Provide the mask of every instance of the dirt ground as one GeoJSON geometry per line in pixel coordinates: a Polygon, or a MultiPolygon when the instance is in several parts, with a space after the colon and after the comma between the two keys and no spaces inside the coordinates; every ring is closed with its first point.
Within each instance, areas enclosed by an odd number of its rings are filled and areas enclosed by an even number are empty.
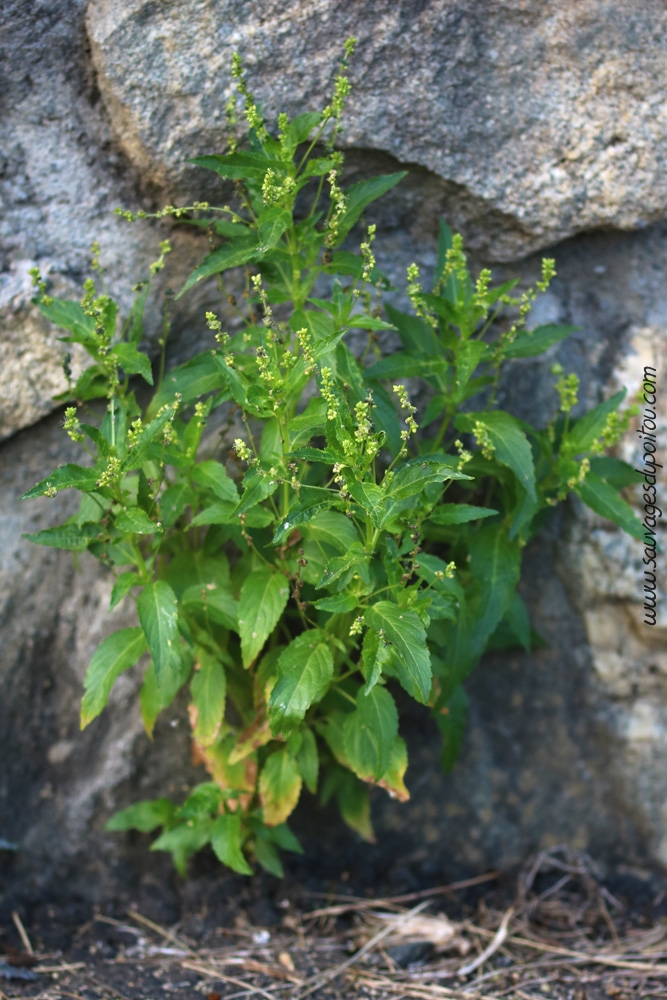
{"type": "Polygon", "coordinates": [[[603,880],[588,856],[557,848],[533,858],[512,878],[491,872],[462,882],[383,897],[344,880],[322,892],[268,877],[246,881],[200,875],[187,882],[178,902],[157,891],[154,899],[122,900],[95,909],[75,899],[62,904],[52,899],[17,907],[0,927],[0,1000],[27,998],[38,1000],[157,1000],[162,997],[222,1000],[245,997],[285,1000],[352,998],[442,1000],[539,1000],[645,1000],[667,996],[667,884],[658,876],[621,871],[603,880]]]}

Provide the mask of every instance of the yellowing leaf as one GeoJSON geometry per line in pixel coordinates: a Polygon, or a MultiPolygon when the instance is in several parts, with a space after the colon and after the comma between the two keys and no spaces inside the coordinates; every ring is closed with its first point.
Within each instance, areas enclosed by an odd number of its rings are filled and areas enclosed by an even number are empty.
{"type": "Polygon", "coordinates": [[[297,763],[290,755],[288,749],[285,747],[273,753],[267,760],[259,778],[259,792],[263,810],[264,823],[269,827],[277,826],[285,821],[295,808],[301,792],[302,778],[297,763]]]}

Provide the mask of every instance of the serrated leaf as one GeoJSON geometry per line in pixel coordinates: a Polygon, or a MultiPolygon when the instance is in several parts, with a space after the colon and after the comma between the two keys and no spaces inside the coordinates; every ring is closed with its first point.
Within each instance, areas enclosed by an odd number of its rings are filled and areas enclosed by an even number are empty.
{"type": "Polygon", "coordinates": [[[422,621],[414,611],[406,610],[388,601],[380,601],[368,608],[364,615],[364,621],[369,627],[383,632],[385,637],[395,648],[403,669],[399,674],[399,681],[409,694],[425,704],[428,700],[431,687],[431,672],[430,657],[426,642],[426,634],[422,621]]]}
{"type": "Polygon", "coordinates": [[[313,731],[305,727],[302,733],[303,739],[300,747],[296,754],[296,759],[307,789],[314,795],[317,790],[319,767],[319,759],[316,740],[313,731]]]}
{"type": "Polygon", "coordinates": [[[646,538],[644,526],[631,507],[618,493],[614,488],[590,471],[583,482],[575,486],[574,490],[583,502],[595,512],[616,524],[631,536],[643,542],[646,538]]]}
{"type": "Polygon", "coordinates": [[[430,483],[439,483],[449,480],[468,480],[473,478],[455,467],[457,460],[443,461],[425,456],[408,462],[399,468],[390,483],[387,492],[387,496],[394,500],[402,500],[421,493],[430,483]]]}
{"type": "Polygon", "coordinates": [[[140,622],[144,632],[153,661],[157,680],[159,685],[163,674],[167,670],[177,634],[178,622],[178,612],[176,596],[169,584],[164,581],[157,581],[146,586],[138,598],[137,607],[140,622]]]}
{"type": "Polygon", "coordinates": [[[382,380],[390,380],[408,377],[420,377],[426,379],[444,375],[448,367],[447,361],[443,357],[410,355],[399,352],[381,359],[364,372],[365,381],[382,380]]]}
{"type": "Polygon", "coordinates": [[[487,524],[472,537],[470,544],[470,568],[473,574],[481,583],[482,587],[479,609],[474,626],[475,633],[480,645],[479,652],[504,615],[519,578],[521,565],[521,546],[517,540],[511,540],[501,525],[487,524]]]}
{"type": "Polygon", "coordinates": [[[626,462],[609,456],[595,456],[590,459],[590,471],[616,489],[619,490],[631,485],[640,484],[643,480],[643,475],[626,462]]]}
{"type": "Polygon", "coordinates": [[[308,708],[323,697],[333,676],[334,665],[330,648],[325,633],[315,628],[301,634],[292,641],[283,652],[277,662],[277,682],[272,691],[269,702],[269,719],[273,733],[287,735],[296,728],[303,719],[308,708]]]}
{"type": "Polygon", "coordinates": [[[241,821],[240,816],[233,814],[225,814],[215,818],[211,831],[211,845],[215,854],[221,862],[240,874],[252,876],[253,872],[243,854],[241,847],[241,821]]]}
{"type": "Polygon", "coordinates": [[[82,730],[100,714],[106,705],[113,685],[120,674],[136,664],[148,647],[142,629],[135,627],[123,629],[114,633],[102,642],[93,655],[84,680],[85,695],[82,702],[80,722],[82,730]]]}
{"type": "Polygon", "coordinates": [[[243,664],[247,668],[254,662],[276,625],[286,606],[289,594],[288,581],[284,575],[276,571],[273,567],[267,566],[253,572],[246,578],[241,591],[239,603],[239,627],[243,664]]]}
{"type": "Polygon", "coordinates": [[[207,844],[210,838],[212,823],[209,817],[194,823],[185,823],[164,832],[151,844],[150,851],[163,851],[171,853],[175,867],[182,876],[186,876],[186,867],[188,859],[207,844]]]}
{"type": "Polygon", "coordinates": [[[95,330],[95,323],[93,319],[85,314],[79,302],[69,300],[53,299],[48,304],[41,300],[34,300],[42,314],[58,327],[68,330],[73,336],[66,339],[83,344],[97,344],[98,340],[95,330]]]}
{"type": "Polygon", "coordinates": [[[468,699],[463,687],[459,686],[444,707],[436,713],[436,720],[443,737],[443,749],[441,755],[441,763],[446,774],[451,772],[459,756],[464,736],[467,719],[468,699]]]}
{"type": "Polygon", "coordinates": [[[98,524],[83,523],[83,524],[67,523],[59,526],[43,530],[33,534],[26,533],[21,536],[32,543],[77,552],[84,552],[92,539],[97,537],[102,530],[98,524]]]}
{"type": "Polygon", "coordinates": [[[292,224],[292,213],[287,209],[276,206],[262,212],[257,219],[258,231],[258,241],[260,250],[268,249],[277,245],[282,235],[292,224]]]}
{"type": "Polygon", "coordinates": [[[173,402],[176,394],[180,395],[183,407],[208,393],[219,391],[226,388],[226,382],[212,352],[207,351],[185,363],[167,372],[160,387],[152,399],[146,414],[148,419],[152,417],[165,405],[173,402]]]}
{"type": "Polygon", "coordinates": [[[200,616],[207,622],[212,622],[234,631],[238,632],[239,628],[238,617],[238,604],[230,590],[225,587],[202,587],[196,585],[185,590],[181,597],[181,605],[184,613],[200,616]]]}
{"type": "Polygon", "coordinates": [[[209,277],[259,258],[261,254],[256,235],[238,239],[210,253],[196,269],[191,273],[182,289],[177,295],[177,299],[197,283],[209,277]]]}
{"type": "Polygon", "coordinates": [[[335,614],[343,614],[354,610],[358,604],[358,598],[352,594],[346,593],[341,593],[331,597],[323,598],[314,602],[313,605],[317,610],[321,610],[335,614]]]}
{"type": "Polygon", "coordinates": [[[350,480],[347,485],[350,494],[355,501],[361,506],[364,511],[371,519],[376,527],[380,527],[385,511],[386,504],[385,502],[386,494],[380,487],[374,484],[354,481],[350,480]]]}
{"type": "Polygon", "coordinates": [[[161,520],[164,528],[168,530],[175,524],[178,519],[184,512],[186,507],[192,503],[194,499],[193,491],[188,483],[178,483],[168,487],[159,499],[159,507],[161,520]]]}
{"type": "Polygon", "coordinates": [[[275,493],[279,484],[277,480],[272,480],[266,475],[261,475],[256,469],[251,469],[244,478],[244,491],[240,501],[234,511],[234,516],[237,517],[256,506],[263,501],[275,493]]]}
{"type": "Polygon", "coordinates": [[[508,413],[498,410],[487,412],[459,414],[455,421],[457,428],[473,433],[476,423],[480,423],[487,431],[490,441],[494,448],[494,456],[497,461],[511,469],[532,500],[536,500],[534,463],[531,446],[518,421],[508,413]]]}
{"type": "Polygon", "coordinates": [[[345,209],[337,224],[337,242],[341,242],[359,218],[366,207],[387,192],[407,176],[407,170],[391,174],[379,176],[367,181],[362,181],[345,190],[345,209]]]}
{"type": "Polygon", "coordinates": [[[133,507],[122,511],[116,516],[115,523],[117,528],[125,534],[145,534],[161,533],[162,529],[159,525],[152,521],[144,511],[138,507],[133,507]]]}
{"type": "Polygon", "coordinates": [[[303,533],[308,539],[339,552],[346,552],[351,546],[359,543],[359,534],[353,522],[342,514],[332,511],[325,511],[318,514],[316,518],[307,524],[303,533]]]}
{"type": "Polygon", "coordinates": [[[564,435],[561,447],[561,451],[570,455],[575,455],[587,452],[600,437],[605,427],[608,415],[616,411],[626,395],[626,390],[622,389],[574,422],[568,432],[564,435]]]}
{"type": "Polygon", "coordinates": [[[139,699],[142,718],[147,735],[152,739],[155,724],[160,713],[171,705],[178,692],[188,679],[191,671],[192,661],[189,655],[185,655],[182,649],[175,648],[167,670],[163,674],[158,685],[153,661],[149,663],[145,673],[139,699]]]}
{"type": "Polygon", "coordinates": [[[388,663],[391,648],[379,635],[374,629],[368,629],[363,638],[361,665],[364,678],[366,683],[363,693],[367,694],[371,692],[381,677],[383,668],[388,663]]]}
{"type": "Polygon", "coordinates": [[[356,699],[356,709],[346,717],[343,733],[345,754],[354,772],[363,780],[378,780],[389,768],[392,745],[398,733],[398,713],[391,694],[383,687],[376,686],[367,694],[361,688],[356,699]]]}
{"type": "Polygon", "coordinates": [[[199,485],[212,491],[220,500],[233,502],[236,506],[239,499],[238,490],[235,483],[230,477],[222,464],[213,460],[209,460],[197,464],[192,473],[192,477],[199,485]]]}
{"type": "Polygon", "coordinates": [[[388,769],[376,783],[376,784],[388,792],[391,798],[394,798],[401,802],[407,802],[410,798],[410,794],[404,782],[404,776],[407,770],[408,764],[407,746],[401,737],[397,736],[392,744],[388,769]]]}
{"type": "Polygon", "coordinates": [[[218,173],[221,177],[233,179],[253,179],[262,180],[268,168],[280,169],[284,166],[280,160],[269,158],[264,153],[239,150],[228,154],[220,155],[212,154],[195,157],[188,161],[195,165],[218,173]]]}
{"type": "Polygon", "coordinates": [[[20,497],[21,500],[29,499],[45,495],[52,490],[59,491],[63,489],[74,488],[84,492],[91,492],[95,490],[98,479],[101,473],[99,469],[82,467],[75,464],[65,464],[54,470],[50,475],[20,497]]]}
{"type": "Polygon", "coordinates": [[[296,762],[290,754],[287,746],[273,753],[267,759],[259,777],[259,794],[263,812],[264,823],[269,827],[276,826],[284,822],[296,807],[302,789],[302,777],[296,762]]]}
{"type": "Polygon", "coordinates": [[[442,526],[466,523],[472,521],[483,518],[487,518],[498,514],[498,511],[490,508],[479,507],[466,504],[448,504],[440,504],[429,515],[429,520],[434,523],[442,526]]]}
{"type": "Polygon", "coordinates": [[[213,743],[218,736],[224,717],[226,693],[226,678],[224,670],[220,661],[203,647],[198,647],[197,652],[197,661],[200,669],[195,671],[190,686],[196,717],[193,723],[193,737],[200,745],[206,747],[213,743]]]}
{"type": "Polygon", "coordinates": [[[531,632],[530,619],[527,607],[518,593],[515,590],[511,597],[505,613],[505,619],[517,639],[526,652],[530,651],[531,645],[531,632]]]}
{"type": "Polygon", "coordinates": [[[139,351],[134,343],[123,342],[113,347],[110,353],[117,358],[126,374],[140,374],[149,385],[153,385],[153,378],[150,360],[147,355],[139,351]]]}
{"type": "Polygon", "coordinates": [[[277,852],[273,844],[266,840],[257,838],[254,844],[255,858],[263,868],[271,874],[278,878],[284,878],[284,871],[277,852]]]}
{"type": "Polygon", "coordinates": [[[105,825],[105,830],[115,832],[135,829],[145,833],[151,832],[159,826],[168,824],[172,818],[175,811],[175,805],[168,799],[162,798],[156,800],[142,801],[114,814],[105,825]]]}
{"type": "Polygon", "coordinates": [[[554,344],[559,342],[580,328],[575,326],[549,324],[535,328],[533,331],[520,334],[513,342],[502,349],[502,353],[505,358],[516,358],[533,357],[543,353],[554,344]]]}
{"type": "Polygon", "coordinates": [[[338,492],[324,488],[311,486],[302,486],[299,492],[297,501],[289,510],[284,520],[280,522],[273,539],[273,544],[280,544],[287,539],[292,530],[298,526],[312,520],[315,516],[326,508],[340,503],[340,496],[338,492]]]}
{"type": "Polygon", "coordinates": [[[141,580],[138,573],[132,571],[128,571],[121,574],[116,580],[111,593],[109,610],[113,610],[135,585],[140,584],[141,580]]]}
{"type": "Polygon", "coordinates": [[[375,837],[371,820],[370,802],[367,791],[355,776],[349,772],[343,774],[337,793],[337,799],[342,818],[347,825],[361,836],[367,843],[375,843],[375,837]]]}

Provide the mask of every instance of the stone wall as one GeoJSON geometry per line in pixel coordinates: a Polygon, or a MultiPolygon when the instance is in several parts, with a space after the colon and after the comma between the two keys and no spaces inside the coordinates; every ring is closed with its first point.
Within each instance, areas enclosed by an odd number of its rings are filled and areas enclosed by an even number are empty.
{"type": "MultiPolygon", "coordinates": [[[[663,370],[667,333],[667,105],[665,101],[667,12],[658,0],[637,4],[524,0],[393,0],[370,5],[262,0],[250,6],[242,0],[50,0],[27,5],[15,0],[0,10],[2,116],[0,266],[0,644],[0,837],[22,844],[12,870],[40,882],[67,876],[84,891],[95,871],[100,893],[120,876],[117,839],[101,832],[105,816],[134,797],[190,781],[184,735],[174,711],[151,747],[140,726],[131,674],[117,684],[109,711],[82,735],[77,722],[81,679],[94,646],[130,612],[122,606],[107,618],[108,581],[92,564],[21,541],[20,533],[60,521],[70,498],[20,505],[17,496],[70,453],[51,397],[63,386],[61,345],[31,305],[29,269],[37,263],[57,293],[80,294],[93,239],[99,239],[108,286],[127,310],[131,285],[145,273],[165,229],[127,225],[112,214],[115,206],[144,209],[209,193],[188,157],[221,148],[231,52],[238,49],[268,117],[324,105],[345,37],[358,37],[343,144],[351,177],[405,166],[411,174],[376,210],[379,262],[400,282],[408,259],[433,267],[438,215],[462,231],[477,264],[491,264],[498,276],[536,277],[541,250],[556,258],[559,277],[536,307],[535,321],[576,323],[581,329],[545,360],[518,362],[502,403],[521,416],[545,422],[556,407],[549,368],[555,359],[580,374],[586,403],[591,405],[623,383],[634,393],[646,363],[663,370]]],[[[412,802],[401,807],[378,795],[373,803],[387,847],[362,848],[366,858],[391,857],[427,872],[518,863],[531,850],[565,841],[609,860],[667,865],[667,607],[652,630],[641,623],[642,549],[600,520],[571,505],[527,552],[524,593],[550,648],[527,655],[490,657],[470,682],[471,724],[461,762],[449,779],[438,774],[436,733],[424,740],[419,716],[413,724],[412,802]]],[[[179,300],[169,357],[179,361],[205,343],[202,314],[211,290],[179,300]]],[[[147,335],[154,339],[166,282],[177,282],[200,252],[195,239],[173,230],[174,265],[157,291],[147,335]]],[[[631,462],[640,454],[630,434],[620,451],[631,462]]],[[[317,818],[300,821],[323,836],[317,818]]]]}

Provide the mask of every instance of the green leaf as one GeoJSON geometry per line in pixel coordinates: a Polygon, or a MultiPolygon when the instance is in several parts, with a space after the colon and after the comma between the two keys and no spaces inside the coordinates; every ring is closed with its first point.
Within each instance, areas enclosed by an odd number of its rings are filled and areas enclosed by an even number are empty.
{"type": "Polygon", "coordinates": [[[96,489],[97,481],[101,473],[99,469],[82,467],[74,464],[65,464],[57,468],[46,478],[20,497],[21,500],[30,499],[45,495],[52,490],[59,491],[63,489],[74,488],[84,492],[91,492],[96,489]]]}
{"type": "Polygon", "coordinates": [[[621,460],[608,456],[597,456],[590,459],[590,471],[613,487],[619,490],[631,485],[640,484],[644,477],[629,464],[621,460]]]}
{"type": "Polygon", "coordinates": [[[239,874],[252,875],[253,873],[243,854],[241,847],[241,817],[237,814],[224,814],[215,819],[211,832],[211,845],[215,854],[220,861],[239,874]]]}
{"type": "Polygon", "coordinates": [[[391,322],[397,330],[403,347],[411,354],[423,355],[434,357],[440,354],[437,338],[430,326],[422,319],[399,311],[392,306],[387,304],[385,310],[391,322]]]}
{"type": "Polygon", "coordinates": [[[338,492],[324,488],[311,486],[302,486],[299,492],[296,503],[289,510],[284,521],[279,524],[273,539],[273,544],[280,544],[287,539],[289,535],[294,528],[311,520],[319,513],[326,508],[340,503],[340,496],[338,492]]]}
{"type": "Polygon", "coordinates": [[[423,703],[427,703],[431,687],[431,674],[430,657],[426,642],[426,634],[422,621],[414,611],[406,610],[388,601],[380,601],[368,608],[364,615],[364,621],[371,628],[378,630],[395,647],[400,665],[398,678],[403,687],[414,697],[423,703]]]}
{"type": "Polygon", "coordinates": [[[448,503],[439,505],[429,515],[429,520],[434,523],[440,525],[450,525],[466,523],[472,521],[483,518],[487,518],[498,514],[498,511],[490,508],[479,507],[466,504],[452,504],[448,503]]]}
{"type": "Polygon", "coordinates": [[[441,756],[441,763],[446,774],[451,772],[459,756],[467,722],[468,698],[462,686],[459,686],[444,707],[446,711],[443,713],[442,708],[436,715],[436,720],[443,737],[443,748],[441,756]]]}
{"type": "Polygon", "coordinates": [[[137,607],[140,622],[144,632],[153,661],[157,680],[159,685],[163,674],[167,670],[178,628],[178,613],[176,596],[169,584],[164,581],[157,581],[146,586],[138,598],[137,607]]]}
{"type": "Polygon", "coordinates": [[[290,124],[287,131],[287,136],[290,143],[295,147],[308,139],[313,129],[321,123],[323,115],[319,112],[306,112],[296,117],[290,124]]]}
{"type": "Polygon", "coordinates": [[[99,535],[102,530],[98,524],[85,523],[80,525],[75,523],[66,523],[59,526],[43,530],[33,534],[26,533],[20,536],[36,544],[77,552],[81,552],[86,550],[91,540],[99,535]]]}
{"type": "Polygon", "coordinates": [[[261,256],[256,235],[236,240],[210,253],[196,269],[191,273],[183,287],[176,297],[177,299],[197,283],[211,276],[241,265],[256,259],[261,256]]]}
{"type": "Polygon", "coordinates": [[[290,754],[287,746],[269,755],[260,774],[258,789],[263,812],[263,821],[269,828],[283,823],[293,811],[299,799],[302,786],[302,777],[297,763],[290,754]]]}
{"type": "Polygon", "coordinates": [[[72,335],[68,340],[80,343],[97,345],[99,341],[95,331],[95,324],[93,318],[86,315],[77,301],[54,299],[47,304],[42,300],[34,300],[42,314],[57,326],[68,330],[72,335]]]}
{"type": "Polygon", "coordinates": [[[356,528],[352,521],[344,515],[333,511],[325,511],[318,514],[316,518],[307,524],[304,530],[305,537],[328,548],[332,548],[343,553],[349,550],[351,546],[359,542],[359,536],[356,528]]]}
{"type": "Polygon", "coordinates": [[[409,355],[399,352],[382,359],[364,371],[364,377],[366,381],[381,380],[390,380],[407,377],[419,377],[427,379],[444,375],[448,366],[445,358],[413,355],[409,355]]]}
{"type": "Polygon", "coordinates": [[[364,636],[362,647],[362,657],[361,661],[362,671],[366,684],[363,692],[368,695],[373,689],[381,677],[383,668],[387,665],[391,655],[391,646],[384,641],[374,629],[368,629],[364,636]]]}
{"type": "Polygon", "coordinates": [[[152,399],[146,414],[147,418],[154,416],[165,405],[173,402],[176,394],[180,394],[183,407],[208,393],[222,390],[226,387],[226,383],[212,351],[207,351],[185,363],[167,372],[161,385],[152,399]]]}
{"type": "Polygon", "coordinates": [[[159,499],[160,516],[164,529],[169,530],[184,512],[186,507],[193,503],[194,497],[192,489],[188,483],[182,482],[168,487],[159,499]]]}
{"type": "Polygon", "coordinates": [[[513,342],[502,349],[503,356],[507,358],[516,358],[533,357],[543,353],[554,344],[559,342],[580,328],[576,326],[566,325],[549,324],[535,328],[533,331],[521,333],[513,342]]]}
{"type": "Polygon", "coordinates": [[[113,347],[110,353],[117,358],[126,374],[140,374],[148,384],[153,385],[153,379],[151,363],[147,355],[139,351],[134,343],[121,343],[113,347]]]}
{"type": "Polygon", "coordinates": [[[262,212],[257,219],[259,249],[262,251],[276,246],[284,232],[292,225],[292,213],[287,209],[276,206],[262,212]]]}
{"type": "Polygon", "coordinates": [[[626,395],[626,390],[622,389],[574,422],[567,434],[564,435],[560,451],[569,455],[575,455],[587,452],[600,437],[605,427],[608,415],[616,411],[626,395]]]}
{"type": "Polygon", "coordinates": [[[312,604],[317,610],[321,610],[335,614],[343,614],[354,610],[358,604],[358,599],[355,595],[347,593],[341,593],[330,597],[319,599],[312,604]]]}
{"type": "Polygon", "coordinates": [[[270,479],[267,475],[262,475],[255,469],[251,469],[244,478],[244,491],[240,501],[234,512],[234,516],[237,517],[254,507],[275,493],[279,485],[278,481],[270,479]]]}
{"type": "Polygon", "coordinates": [[[211,819],[203,819],[196,823],[183,824],[166,831],[151,844],[150,851],[163,851],[171,853],[174,864],[180,874],[185,877],[187,860],[207,844],[210,838],[212,823],[211,819]]]}
{"type": "Polygon", "coordinates": [[[455,383],[457,391],[456,398],[461,399],[465,398],[465,390],[471,377],[478,366],[487,349],[487,345],[482,341],[469,340],[460,345],[456,359],[456,378],[455,383]]]}
{"type": "Polygon", "coordinates": [[[365,208],[383,195],[407,176],[407,171],[403,171],[392,174],[379,176],[367,181],[362,181],[345,190],[345,210],[338,223],[337,232],[337,242],[340,243],[360,217],[365,208]]]}
{"type": "Polygon", "coordinates": [[[115,581],[111,594],[109,610],[113,610],[127,594],[131,588],[141,583],[141,578],[136,572],[128,571],[121,574],[115,581]]]}
{"type": "Polygon", "coordinates": [[[401,500],[421,493],[430,483],[440,483],[446,480],[464,480],[473,478],[455,468],[458,460],[450,456],[449,461],[442,461],[436,458],[428,456],[409,461],[399,468],[392,480],[387,491],[387,496],[395,500],[401,500]]]}
{"type": "Polygon", "coordinates": [[[152,521],[144,511],[138,507],[134,507],[121,511],[116,517],[115,524],[118,529],[126,534],[150,534],[159,533],[163,530],[159,525],[152,521]]]}
{"type": "Polygon", "coordinates": [[[614,488],[590,471],[583,482],[575,486],[574,490],[585,504],[598,514],[610,520],[616,524],[631,536],[643,542],[646,540],[645,528],[631,507],[617,492],[614,488]]]}
{"type": "Polygon", "coordinates": [[[505,619],[519,642],[526,652],[530,651],[531,645],[531,631],[530,620],[528,610],[524,602],[518,593],[514,591],[511,597],[505,613],[505,619]]]}
{"type": "Polygon", "coordinates": [[[197,652],[197,661],[200,669],[195,671],[190,686],[193,701],[196,711],[196,720],[193,724],[193,737],[202,746],[208,746],[214,742],[220,731],[224,716],[226,693],[226,676],[220,661],[203,647],[198,647],[197,652]]]}
{"type": "Polygon", "coordinates": [[[377,528],[380,526],[385,510],[385,492],[378,486],[372,483],[359,482],[350,480],[347,485],[349,492],[353,499],[362,507],[364,511],[371,519],[377,528]]]}
{"type": "Polygon", "coordinates": [[[345,753],[354,772],[363,780],[379,780],[389,767],[392,745],[398,733],[398,713],[392,696],[384,687],[376,686],[366,694],[361,688],[356,699],[357,709],[349,714],[345,721],[343,735],[345,753]]]}
{"type": "Polygon", "coordinates": [[[244,151],[239,151],[224,155],[205,155],[193,158],[188,161],[193,164],[215,172],[224,178],[237,179],[263,180],[268,168],[279,169],[284,167],[280,160],[268,158],[264,153],[244,151]]]}
{"type": "Polygon", "coordinates": [[[303,719],[308,708],[323,697],[333,676],[334,665],[330,648],[325,633],[315,628],[303,633],[290,642],[279,658],[277,664],[277,682],[272,691],[269,702],[269,720],[273,734],[289,735],[303,719]]]}
{"type": "Polygon", "coordinates": [[[505,530],[501,525],[489,524],[481,528],[472,538],[470,544],[470,568],[473,574],[482,584],[480,604],[475,624],[475,633],[478,638],[480,654],[486,641],[503,617],[505,613],[519,578],[521,565],[521,547],[518,540],[510,540],[505,530]]]}
{"type": "Polygon", "coordinates": [[[238,605],[229,589],[208,586],[203,588],[199,585],[194,585],[184,591],[181,597],[181,605],[184,613],[194,614],[202,617],[206,623],[211,622],[221,625],[228,629],[238,632],[239,628],[238,617],[238,605]]]}
{"type": "Polygon", "coordinates": [[[276,877],[280,878],[284,877],[284,871],[277,852],[273,844],[267,840],[256,838],[254,845],[255,857],[259,864],[267,871],[276,877]]]}
{"type": "Polygon", "coordinates": [[[147,648],[146,640],[142,629],[136,627],[123,629],[114,633],[102,642],[93,655],[84,680],[85,693],[81,708],[81,728],[83,729],[102,712],[107,703],[110,692],[118,676],[124,671],[135,665],[147,648]]]}
{"type": "Polygon", "coordinates": [[[370,802],[367,791],[355,776],[348,772],[343,772],[337,792],[337,799],[342,818],[347,825],[361,836],[366,842],[375,843],[375,838],[371,818],[370,802]]]}
{"type": "Polygon", "coordinates": [[[312,730],[308,728],[304,728],[301,735],[303,737],[301,745],[296,754],[296,759],[307,789],[314,795],[317,790],[319,767],[319,760],[315,735],[312,730]]]}
{"type": "Polygon", "coordinates": [[[308,403],[303,413],[292,419],[289,424],[290,448],[295,449],[309,442],[313,436],[324,428],[326,421],[327,404],[325,400],[320,397],[314,397],[308,403]]]}
{"type": "Polygon", "coordinates": [[[246,578],[241,591],[239,605],[239,625],[243,665],[247,668],[254,662],[276,625],[286,606],[289,594],[289,588],[287,578],[270,565],[254,571],[246,578]]]}
{"type": "Polygon", "coordinates": [[[175,650],[166,670],[158,683],[153,662],[149,663],[144,676],[144,680],[140,693],[140,706],[143,724],[148,735],[152,739],[153,730],[160,712],[169,707],[180,689],[188,679],[191,671],[192,663],[190,656],[184,654],[182,650],[175,650]]]}
{"type": "Polygon", "coordinates": [[[174,406],[168,406],[162,412],[143,427],[132,446],[129,450],[123,464],[124,471],[128,471],[140,468],[148,458],[148,454],[150,446],[162,432],[166,426],[174,417],[174,406]]]}
{"type": "Polygon", "coordinates": [[[159,826],[168,824],[172,819],[175,809],[174,803],[164,797],[156,800],[142,801],[114,814],[105,825],[105,830],[113,832],[125,831],[131,829],[135,829],[145,833],[151,832],[159,826]]]}
{"type": "Polygon", "coordinates": [[[231,501],[236,505],[239,499],[238,490],[235,483],[229,476],[224,466],[220,462],[209,460],[197,464],[193,470],[192,477],[199,485],[210,490],[220,499],[226,501],[231,501]]]}
{"type": "Polygon", "coordinates": [[[530,444],[518,421],[508,413],[498,410],[487,412],[459,414],[454,421],[458,429],[473,433],[476,423],[480,423],[487,431],[491,443],[494,448],[497,461],[511,469],[532,500],[536,500],[534,463],[530,444]]]}

